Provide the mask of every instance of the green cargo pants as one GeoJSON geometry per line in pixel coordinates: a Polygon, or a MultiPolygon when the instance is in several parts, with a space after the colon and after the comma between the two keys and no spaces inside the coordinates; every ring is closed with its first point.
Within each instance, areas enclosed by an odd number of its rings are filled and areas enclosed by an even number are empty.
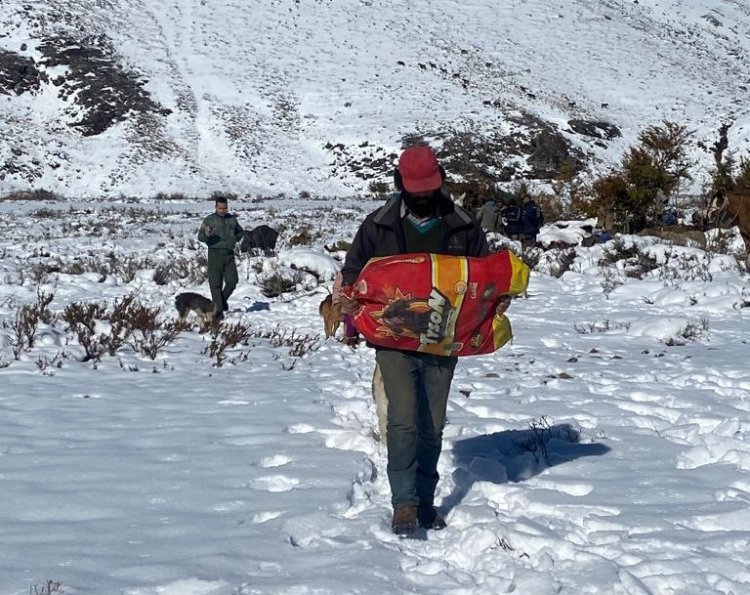
{"type": "Polygon", "coordinates": [[[238,275],[233,251],[218,249],[209,249],[208,254],[208,280],[215,312],[219,313],[228,310],[227,301],[237,286],[238,280],[238,275]]]}
{"type": "Polygon", "coordinates": [[[448,398],[457,358],[436,356],[429,354],[383,349],[376,349],[376,361],[381,371],[388,403],[387,441],[388,461],[387,472],[392,494],[391,499],[394,507],[405,505],[433,505],[435,491],[439,477],[437,467],[442,445],[442,436],[448,398]]]}

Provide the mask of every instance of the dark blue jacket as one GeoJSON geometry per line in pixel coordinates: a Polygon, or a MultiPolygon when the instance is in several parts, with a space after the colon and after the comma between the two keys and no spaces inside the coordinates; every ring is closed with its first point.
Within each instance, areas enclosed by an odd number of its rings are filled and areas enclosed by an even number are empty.
{"type": "Polygon", "coordinates": [[[531,200],[523,204],[522,211],[522,234],[527,235],[534,236],[538,235],[540,229],[544,222],[544,219],[542,211],[538,204],[532,200],[531,200]]]}

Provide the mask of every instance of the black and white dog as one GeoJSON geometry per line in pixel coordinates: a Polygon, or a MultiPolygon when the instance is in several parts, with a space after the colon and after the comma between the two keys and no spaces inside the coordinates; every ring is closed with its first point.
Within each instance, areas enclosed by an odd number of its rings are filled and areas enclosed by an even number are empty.
{"type": "Polygon", "coordinates": [[[175,298],[175,304],[180,320],[184,321],[190,311],[194,313],[200,322],[204,325],[213,321],[215,315],[213,302],[209,299],[197,293],[191,292],[179,293],[175,298]]]}

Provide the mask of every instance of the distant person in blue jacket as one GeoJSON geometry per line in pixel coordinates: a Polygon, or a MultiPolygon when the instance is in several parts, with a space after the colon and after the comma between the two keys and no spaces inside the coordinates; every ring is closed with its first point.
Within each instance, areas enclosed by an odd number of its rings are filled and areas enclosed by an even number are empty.
{"type": "Polygon", "coordinates": [[[500,211],[504,228],[504,233],[509,239],[520,241],[523,230],[522,211],[515,197],[511,195],[503,198],[504,203],[500,211]]]}
{"type": "Polygon", "coordinates": [[[522,194],[521,221],[521,242],[524,247],[535,245],[537,236],[544,221],[544,216],[542,210],[529,193],[526,192],[522,194]]]}

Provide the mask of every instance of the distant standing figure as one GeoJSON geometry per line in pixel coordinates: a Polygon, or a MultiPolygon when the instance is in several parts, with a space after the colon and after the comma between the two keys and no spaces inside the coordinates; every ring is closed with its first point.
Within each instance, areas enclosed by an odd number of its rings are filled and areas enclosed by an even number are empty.
{"type": "Polygon", "coordinates": [[[523,203],[521,208],[522,214],[522,222],[521,239],[523,247],[532,246],[536,243],[536,238],[544,221],[543,213],[540,207],[528,193],[525,193],[522,198],[523,203]]]}
{"type": "Polygon", "coordinates": [[[487,232],[502,232],[502,220],[496,203],[493,197],[485,200],[484,204],[477,210],[477,218],[482,228],[487,232]]]}
{"type": "Polygon", "coordinates": [[[502,217],[504,228],[504,233],[509,239],[520,241],[522,238],[523,224],[521,207],[518,206],[517,201],[515,197],[510,196],[505,199],[505,203],[500,212],[502,217]]]}
{"type": "Polygon", "coordinates": [[[238,276],[234,255],[235,244],[243,238],[243,230],[237,220],[236,216],[228,212],[228,203],[226,197],[221,196],[215,199],[215,212],[207,216],[203,221],[198,234],[198,240],[208,245],[208,279],[214,307],[214,319],[221,320],[228,309],[227,301],[237,286],[238,276]]]}

